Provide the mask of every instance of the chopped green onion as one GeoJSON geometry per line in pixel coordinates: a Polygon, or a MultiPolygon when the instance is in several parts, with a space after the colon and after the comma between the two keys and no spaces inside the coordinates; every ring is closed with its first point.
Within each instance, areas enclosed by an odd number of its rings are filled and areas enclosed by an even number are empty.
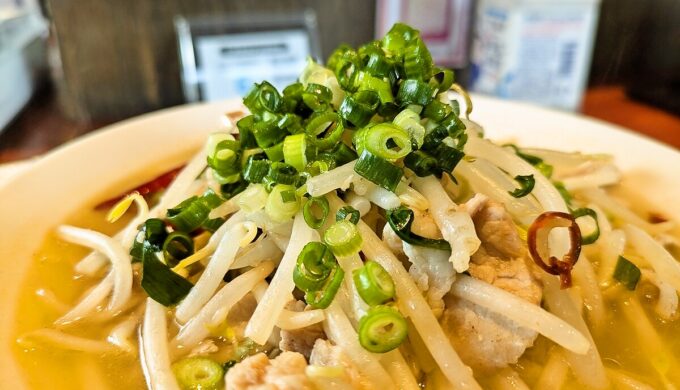
{"type": "Polygon", "coordinates": [[[302,100],[308,107],[314,111],[321,111],[326,109],[331,101],[333,96],[332,91],[328,87],[318,84],[312,83],[308,83],[307,86],[302,94],[302,100]]]}
{"type": "Polygon", "coordinates": [[[277,122],[277,126],[281,129],[291,134],[296,134],[304,132],[304,129],[302,125],[302,121],[300,116],[291,113],[287,113],[281,117],[281,119],[277,122]]]}
{"type": "Polygon", "coordinates": [[[296,287],[305,292],[305,299],[308,304],[315,308],[325,309],[329,306],[340,287],[344,276],[344,272],[337,262],[331,251],[325,244],[318,242],[310,242],[304,246],[297,260],[296,266],[293,273],[293,277],[296,287]]]}
{"type": "Polygon", "coordinates": [[[433,85],[438,88],[438,93],[443,93],[449,90],[452,85],[454,81],[454,73],[452,70],[440,68],[437,68],[432,78],[433,85]]]}
{"type": "Polygon", "coordinates": [[[547,178],[551,178],[554,168],[553,166],[544,162],[542,162],[535,165],[535,167],[541,174],[547,178]]]}
{"type": "Polygon", "coordinates": [[[530,164],[535,166],[536,165],[544,161],[539,157],[521,152],[521,150],[514,144],[509,143],[502,146],[512,148],[513,150],[517,156],[521,158],[530,164]]]}
{"type": "Polygon", "coordinates": [[[392,103],[394,99],[392,92],[390,83],[380,78],[376,77],[364,72],[360,72],[359,79],[359,91],[373,91],[377,93],[381,104],[392,103]]]}
{"type": "Polygon", "coordinates": [[[217,149],[217,146],[223,141],[235,141],[234,137],[231,134],[223,132],[217,132],[209,135],[207,139],[205,149],[207,157],[208,156],[214,155],[217,149]]]}
{"type": "Polygon", "coordinates": [[[395,296],[395,288],[394,283],[391,277],[387,272],[380,264],[373,261],[367,261],[364,266],[353,271],[353,280],[359,294],[364,301],[371,306],[379,305],[384,303],[391,299],[395,296]]]}
{"type": "Polygon", "coordinates": [[[572,196],[566,188],[562,182],[553,182],[554,187],[555,187],[562,197],[567,205],[571,205],[572,201],[572,196]]]}
{"type": "Polygon", "coordinates": [[[348,146],[342,142],[339,142],[330,152],[330,156],[337,166],[343,165],[352,161],[356,160],[358,157],[356,152],[348,146]]]}
{"type": "Polygon", "coordinates": [[[248,182],[243,181],[239,181],[235,183],[221,185],[220,188],[222,197],[226,200],[230,199],[236,195],[240,193],[246,189],[248,185],[248,182]]]}
{"type": "Polygon", "coordinates": [[[341,122],[338,114],[332,111],[316,113],[311,116],[306,126],[305,131],[310,137],[313,137],[315,144],[319,150],[324,150],[332,148],[335,144],[339,142],[344,131],[344,127],[341,122]],[[317,137],[325,132],[325,137],[319,138],[317,137]]]}
{"type": "Polygon", "coordinates": [[[208,218],[210,211],[224,202],[222,198],[211,190],[207,190],[201,197],[194,196],[185,200],[173,208],[167,210],[167,220],[180,231],[190,232],[201,226],[208,218]]]}
{"type": "Polygon", "coordinates": [[[359,341],[363,348],[371,352],[378,353],[385,353],[398,348],[408,335],[408,326],[406,321],[402,315],[393,307],[383,305],[379,305],[369,309],[368,313],[359,321],[359,341]]]}
{"type": "Polygon", "coordinates": [[[257,146],[257,143],[253,132],[253,128],[255,121],[254,115],[249,115],[242,118],[236,122],[236,125],[239,130],[239,140],[243,148],[253,148],[257,146]]]}
{"type": "Polygon", "coordinates": [[[194,253],[194,240],[187,234],[180,231],[176,231],[169,234],[163,243],[162,249],[164,258],[168,266],[173,267],[180,261],[194,253]]]}
{"type": "Polygon", "coordinates": [[[286,86],[283,91],[283,98],[282,107],[283,111],[289,113],[297,110],[302,100],[302,94],[304,90],[303,83],[297,82],[286,86]]]}
{"type": "Polygon", "coordinates": [[[297,199],[296,191],[291,189],[292,190],[286,190],[281,192],[280,195],[283,202],[286,203],[295,202],[297,199]]]}
{"type": "Polygon", "coordinates": [[[433,155],[437,160],[437,164],[439,172],[452,173],[455,168],[464,156],[463,152],[456,148],[451,147],[441,142],[433,151],[433,155]]]}
{"type": "Polygon", "coordinates": [[[364,150],[357,162],[353,170],[359,174],[359,175],[376,184],[390,191],[394,192],[400,181],[403,174],[402,169],[394,165],[382,158],[374,155],[369,150],[364,150]]]}
{"type": "Polygon", "coordinates": [[[266,148],[263,149],[268,159],[274,162],[279,162],[283,160],[284,160],[283,147],[283,142],[281,142],[273,146],[266,148]]]}
{"type": "Polygon", "coordinates": [[[463,87],[458,84],[455,83],[451,85],[450,90],[451,90],[457,93],[462,96],[465,101],[466,105],[466,118],[469,119],[470,114],[473,110],[473,106],[472,101],[468,93],[463,87]]]}
{"type": "Polygon", "coordinates": [[[341,285],[344,277],[344,270],[336,263],[331,268],[330,274],[326,280],[324,285],[318,290],[314,291],[306,292],[305,297],[305,301],[312,307],[318,309],[326,309],[331,304],[341,285]]]}
{"type": "Polygon", "coordinates": [[[393,54],[400,52],[404,49],[404,47],[414,39],[419,36],[419,32],[406,24],[400,23],[395,23],[387,34],[383,38],[381,42],[383,49],[393,54]]]}
{"type": "Polygon", "coordinates": [[[303,216],[308,226],[314,229],[318,229],[323,226],[329,213],[330,209],[328,200],[324,197],[312,197],[307,201],[303,207],[303,216]],[[315,208],[320,210],[320,215],[318,218],[315,211],[315,208]]]}
{"type": "Polygon", "coordinates": [[[582,217],[590,217],[593,221],[595,225],[595,229],[589,234],[581,234],[581,245],[588,245],[596,242],[600,235],[600,230],[598,221],[597,214],[593,209],[587,208],[579,208],[571,212],[572,216],[577,220],[582,217]]]}
{"type": "Polygon", "coordinates": [[[326,62],[328,68],[332,70],[336,68],[340,61],[345,57],[348,52],[354,52],[354,49],[350,46],[346,44],[341,44],[334,50],[328,58],[326,62]]]}
{"type": "Polygon", "coordinates": [[[264,117],[266,113],[274,113],[279,111],[282,105],[282,100],[281,96],[274,86],[264,80],[263,82],[254,86],[248,94],[244,97],[243,102],[246,107],[257,117],[264,117]]]}
{"type": "Polygon", "coordinates": [[[526,196],[530,194],[533,189],[535,185],[535,180],[532,174],[530,175],[521,175],[515,176],[514,180],[519,183],[520,187],[512,191],[508,191],[509,194],[516,198],[521,198],[526,196]]]}
{"type": "Polygon", "coordinates": [[[312,292],[320,290],[324,285],[331,274],[333,267],[337,265],[337,261],[328,247],[324,243],[314,241],[306,244],[298,256],[295,268],[293,274],[293,279],[296,287],[305,292],[312,292]]]}
{"type": "Polygon", "coordinates": [[[209,232],[213,233],[227,220],[224,218],[216,218],[212,219],[207,219],[201,226],[201,228],[209,232]]]}
{"type": "Polygon", "coordinates": [[[357,253],[360,249],[363,241],[358,229],[354,223],[346,220],[341,220],[336,222],[327,229],[324,235],[324,241],[330,248],[334,255],[341,257],[349,256],[357,253]]]}
{"type": "Polygon", "coordinates": [[[418,148],[422,146],[424,142],[425,132],[425,128],[420,123],[420,116],[415,112],[409,109],[406,109],[402,111],[394,118],[393,123],[407,132],[418,148]]]}
{"type": "Polygon", "coordinates": [[[439,171],[438,164],[438,160],[432,156],[422,151],[418,150],[411,153],[405,157],[404,161],[404,165],[408,168],[412,170],[417,176],[422,177],[428,176],[439,171]]]}
{"type": "Polygon", "coordinates": [[[380,101],[378,94],[373,91],[360,91],[352,95],[346,95],[339,108],[339,114],[344,120],[356,127],[361,127],[365,126],[376,112],[380,101]]]}
{"type": "Polygon", "coordinates": [[[368,55],[364,69],[364,71],[373,76],[381,78],[385,77],[389,77],[393,76],[394,68],[395,65],[393,61],[385,56],[385,55],[382,51],[378,51],[368,55]]]}
{"type": "Polygon", "coordinates": [[[397,236],[407,243],[413,245],[448,251],[452,251],[450,245],[446,240],[426,238],[411,232],[411,227],[414,221],[414,214],[412,210],[404,206],[401,206],[397,208],[386,211],[386,215],[388,223],[397,236]]]}
{"type": "Polygon", "coordinates": [[[298,173],[297,169],[293,166],[289,164],[281,162],[275,162],[270,165],[267,175],[264,180],[265,183],[280,184],[286,184],[290,185],[295,184],[298,180],[298,173]]]}
{"type": "Polygon", "coordinates": [[[335,167],[335,162],[329,154],[325,153],[321,155],[316,160],[307,165],[304,172],[308,174],[313,177],[323,173],[327,172],[335,167]]]}
{"type": "Polygon", "coordinates": [[[271,147],[281,142],[285,136],[285,133],[280,130],[276,123],[272,120],[273,121],[257,121],[253,126],[254,136],[256,140],[258,146],[264,149],[271,147]]]}
{"type": "Polygon", "coordinates": [[[551,177],[553,170],[553,166],[544,162],[542,158],[532,155],[524,153],[514,144],[505,144],[504,147],[512,148],[516,155],[535,167],[542,174],[549,179],[551,177]]]}
{"type": "MultiPolygon", "coordinates": [[[[466,135],[464,131],[467,127],[465,125],[459,117],[453,113],[451,113],[445,118],[440,122],[440,126],[445,128],[449,136],[455,139],[458,139],[466,135]]],[[[464,144],[464,142],[459,141],[458,146],[459,150],[464,144]]]]}
{"type": "Polygon", "coordinates": [[[438,100],[433,100],[428,104],[426,105],[422,113],[423,116],[436,122],[440,122],[452,113],[452,108],[450,105],[443,103],[438,100]]]}
{"type": "Polygon", "coordinates": [[[168,234],[165,223],[161,219],[151,218],[145,221],[141,226],[131,248],[130,252],[133,262],[138,262],[142,261],[144,250],[150,249],[155,252],[160,250],[168,234]]]}
{"type": "Polygon", "coordinates": [[[223,176],[237,173],[239,169],[240,152],[239,154],[240,143],[237,141],[225,139],[216,144],[212,149],[207,156],[207,162],[210,167],[221,174],[223,176]]]}
{"type": "Polygon", "coordinates": [[[305,133],[290,135],[284,139],[283,147],[284,161],[295,168],[299,171],[303,171],[307,163],[307,141],[305,133]]]}
{"type": "Polygon", "coordinates": [[[355,52],[352,50],[346,52],[343,56],[332,69],[334,69],[336,77],[340,86],[345,90],[351,92],[355,92],[357,88],[356,81],[360,70],[360,60],[355,52]]]}
{"type": "Polygon", "coordinates": [[[183,390],[215,390],[223,386],[222,383],[225,371],[220,364],[206,357],[196,356],[182,359],[172,365],[172,370],[177,380],[179,387],[183,390]]]}
{"type": "Polygon", "coordinates": [[[634,264],[622,256],[619,256],[616,266],[614,271],[613,278],[620,282],[629,290],[634,291],[639,281],[641,276],[641,272],[639,268],[634,264]]]}
{"type": "Polygon", "coordinates": [[[174,272],[165,264],[160,261],[156,255],[155,248],[147,242],[144,243],[145,247],[142,251],[142,275],[141,286],[150,298],[167,307],[177,304],[180,301],[187,295],[193,286],[190,282],[174,272]]]}
{"type": "Polygon", "coordinates": [[[330,126],[323,137],[314,139],[314,144],[318,150],[325,150],[333,148],[336,144],[340,143],[342,137],[345,129],[343,123],[339,121],[330,126]]]}
{"type": "Polygon", "coordinates": [[[369,151],[374,155],[389,161],[393,161],[406,156],[411,150],[411,140],[408,133],[401,128],[391,123],[381,123],[371,127],[363,129],[357,133],[357,137],[355,140],[358,152],[363,152],[364,148],[369,151]]]}
{"type": "Polygon", "coordinates": [[[403,80],[400,86],[397,96],[397,98],[401,103],[403,105],[415,104],[424,106],[430,103],[433,98],[434,90],[426,83],[422,81],[414,79],[403,80]]]}
{"type": "Polygon", "coordinates": [[[339,121],[339,117],[338,114],[330,110],[325,112],[318,112],[313,114],[309,119],[305,128],[305,132],[310,136],[316,137],[320,134],[324,133],[332,124],[339,121]]]}
{"type": "Polygon", "coordinates": [[[238,182],[240,179],[240,173],[236,171],[234,172],[228,172],[223,175],[223,174],[216,170],[212,170],[211,174],[214,181],[221,185],[226,184],[232,184],[238,182]]]}
{"type": "Polygon", "coordinates": [[[267,199],[265,206],[265,213],[276,222],[283,222],[289,220],[296,214],[299,209],[300,205],[299,199],[295,193],[295,187],[291,185],[281,184],[276,184],[273,188],[267,199]],[[288,198],[288,195],[292,195],[293,199],[284,199],[284,197],[288,198]]]}
{"type": "Polygon", "coordinates": [[[265,159],[261,159],[260,156],[255,155],[249,157],[242,172],[243,179],[248,182],[253,183],[261,183],[269,171],[271,162],[265,159]]]}
{"type": "Polygon", "coordinates": [[[342,207],[337,211],[336,216],[336,221],[341,221],[348,220],[352,223],[356,225],[359,221],[361,216],[359,211],[353,207],[347,205],[342,207]],[[349,215],[349,219],[347,218],[349,215]]]}

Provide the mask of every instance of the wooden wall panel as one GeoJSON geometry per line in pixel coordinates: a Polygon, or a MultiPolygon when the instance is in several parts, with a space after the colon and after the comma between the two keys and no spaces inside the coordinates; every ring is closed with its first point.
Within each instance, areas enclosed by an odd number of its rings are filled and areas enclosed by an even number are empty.
{"type": "Polygon", "coordinates": [[[240,0],[46,0],[62,63],[63,79],[57,83],[65,107],[70,108],[71,114],[84,120],[117,120],[164,107],[181,104],[183,100],[179,76],[179,69],[173,19],[177,15],[191,16],[286,11],[309,8],[314,9],[317,14],[322,51],[325,56],[341,42],[356,44],[372,39],[374,32],[375,1],[353,0],[260,0],[256,1],[240,0]]]}

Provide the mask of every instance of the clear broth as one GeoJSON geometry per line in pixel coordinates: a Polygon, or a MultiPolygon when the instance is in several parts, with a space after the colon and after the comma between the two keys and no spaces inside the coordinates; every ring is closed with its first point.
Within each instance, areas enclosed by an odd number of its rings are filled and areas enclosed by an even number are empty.
{"type": "MultiPolygon", "coordinates": [[[[639,290],[634,293],[621,290],[614,299],[607,303],[607,321],[603,329],[591,331],[606,366],[629,373],[632,377],[647,383],[656,388],[663,388],[663,380],[658,373],[659,369],[665,371],[667,383],[680,383],[680,336],[680,321],[664,322],[658,318],[651,307],[651,302],[639,290]],[[655,356],[643,342],[637,339],[636,333],[622,315],[621,306],[626,299],[633,296],[641,302],[647,316],[661,339],[665,356],[655,356]]],[[[28,350],[16,344],[14,348],[17,358],[24,369],[24,375],[32,388],[68,389],[111,388],[137,389],[146,387],[138,355],[120,353],[101,355],[65,351],[39,344],[28,350]]],[[[62,242],[53,235],[49,235],[35,256],[21,295],[16,327],[16,336],[36,329],[48,327],[61,315],[35,294],[38,289],[50,290],[64,303],[74,304],[85,291],[93,286],[97,280],[93,278],[73,278],[73,265],[88,253],[87,249],[62,242]]],[[[528,385],[533,386],[538,379],[552,343],[539,336],[535,343],[513,367],[528,385]]],[[[121,221],[114,225],[105,222],[104,213],[97,211],[90,211],[68,221],[75,226],[85,226],[107,233],[113,233],[127,222],[121,221]]],[[[64,330],[80,336],[100,340],[104,339],[118,319],[104,325],[84,323],[64,330]]],[[[580,389],[584,387],[569,373],[564,389],[580,389]]],[[[485,388],[494,388],[490,377],[479,377],[480,381],[485,388]]]]}

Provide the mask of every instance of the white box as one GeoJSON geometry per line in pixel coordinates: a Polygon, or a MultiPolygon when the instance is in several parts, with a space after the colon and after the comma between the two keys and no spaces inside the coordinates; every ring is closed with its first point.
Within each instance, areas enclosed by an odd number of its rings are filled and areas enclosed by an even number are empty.
{"type": "Polygon", "coordinates": [[[471,90],[494,95],[504,98],[528,101],[543,105],[570,110],[578,110],[587,80],[595,31],[599,12],[599,0],[480,0],[477,11],[471,57],[472,65],[471,90]]]}

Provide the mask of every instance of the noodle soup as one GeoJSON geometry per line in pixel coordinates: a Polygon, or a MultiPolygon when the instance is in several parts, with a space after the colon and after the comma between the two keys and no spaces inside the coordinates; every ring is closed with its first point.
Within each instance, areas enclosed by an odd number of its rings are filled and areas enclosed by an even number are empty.
{"type": "Polygon", "coordinates": [[[267,82],[257,84],[243,100],[247,109],[226,114],[232,124],[208,137],[205,145],[181,170],[165,174],[111,201],[109,214],[89,210],[54,229],[35,258],[18,305],[15,352],[33,388],[111,387],[165,389],[280,389],[621,388],[670,388],[679,381],[678,304],[680,265],[674,256],[678,243],[677,226],[664,215],[650,215],[648,207],[630,207],[632,197],[615,193],[623,178],[611,157],[497,144],[484,138],[481,125],[469,119],[471,99],[454,81],[452,71],[434,67],[417,31],[398,23],[382,40],[354,49],[343,46],[333,53],[326,68],[310,60],[299,81],[280,92],[267,82]]]}

